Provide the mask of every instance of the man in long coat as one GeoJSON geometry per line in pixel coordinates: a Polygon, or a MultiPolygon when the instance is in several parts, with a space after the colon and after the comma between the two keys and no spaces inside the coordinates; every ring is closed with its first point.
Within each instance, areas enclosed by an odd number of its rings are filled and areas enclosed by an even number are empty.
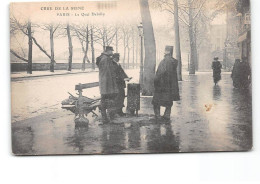
{"type": "Polygon", "coordinates": [[[168,120],[170,120],[171,109],[173,104],[173,101],[178,101],[180,100],[178,83],[177,72],[178,61],[172,57],[173,53],[173,46],[166,46],[165,50],[165,54],[164,58],[160,63],[158,67],[154,81],[154,84],[155,90],[152,102],[154,109],[155,116],[157,120],[160,119],[160,108],[161,106],[166,107],[164,114],[163,119],[168,120]]]}
{"type": "Polygon", "coordinates": [[[235,63],[232,71],[232,75],[231,76],[233,80],[233,84],[235,88],[243,89],[244,88],[248,88],[251,82],[251,70],[249,65],[245,58],[242,59],[244,60],[237,59],[235,63]]]}
{"type": "Polygon", "coordinates": [[[214,57],[214,61],[212,63],[213,75],[213,79],[216,86],[217,84],[221,79],[221,75],[222,63],[221,65],[220,61],[218,61],[219,58],[218,57],[214,57]]]}
{"type": "Polygon", "coordinates": [[[124,106],[125,92],[126,85],[125,81],[129,81],[130,79],[125,72],[119,63],[118,63],[120,59],[120,54],[118,53],[114,53],[113,56],[113,60],[116,65],[116,80],[119,92],[116,98],[117,110],[117,114],[120,116],[124,116],[123,110],[122,110],[124,106]]]}
{"type": "Polygon", "coordinates": [[[232,72],[231,77],[233,80],[233,85],[235,88],[239,88],[240,84],[240,77],[239,73],[240,74],[239,70],[239,66],[241,61],[240,59],[236,59],[234,64],[232,72]]]}
{"type": "Polygon", "coordinates": [[[97,59],[97,63],[96,63],[99,69],[99,85],[101,97],[101,110],[102,118],[104,123],[108,123],[109,121],[106,111],[107,110],[111,119],[112,119],[115,113],[116,107],[115,100],[119,91],[118,86],[116,80],[116,74],[115,76],[116,67],[112,59],[113,52],[113,48],[109,46],[107,46],[105,52],[102,53],[97,59]]]}

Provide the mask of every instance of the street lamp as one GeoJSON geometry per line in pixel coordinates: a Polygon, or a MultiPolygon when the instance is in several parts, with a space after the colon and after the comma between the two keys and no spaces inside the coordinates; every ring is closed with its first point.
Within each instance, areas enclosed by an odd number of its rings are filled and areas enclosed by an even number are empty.
{"type": "Polygon", "coordinates": [[[140,59],[140,76],[139,81],[141,88],[142,91],[143,87],[143,36],[144,38],[143,30],[143,26],[141,22],[137,27],[138,27],[139,37],[140,35],[140,42],[141,40],[140,45],[141,50],[140,59]]]}

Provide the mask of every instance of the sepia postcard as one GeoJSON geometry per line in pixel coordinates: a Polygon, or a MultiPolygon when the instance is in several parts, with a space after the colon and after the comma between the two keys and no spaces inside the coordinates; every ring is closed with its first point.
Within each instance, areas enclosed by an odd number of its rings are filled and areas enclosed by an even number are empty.
{"type": "Polygon", "coordinates": [[[117,0],[107,1],[22,2],[10,4],[10,50],[11,80],[11,119],[12,151],[14,155],[65,155],[88,154],[119,154],[216,152],[250,151],[252,147],[252,96],[251,73],[251,17],[249,0],[117,0]]]}

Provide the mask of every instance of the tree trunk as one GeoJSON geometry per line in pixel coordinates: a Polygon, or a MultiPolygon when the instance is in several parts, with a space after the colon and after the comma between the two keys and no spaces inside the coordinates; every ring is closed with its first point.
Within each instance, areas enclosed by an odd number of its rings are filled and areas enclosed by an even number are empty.
{"type": "Polygon", "coordinates": [[[81,71],[85,71],[85,67],[86,59],[86,53],[84,53],[84,55],[81,69],[83,70],[81,71]]]}
{"type": "Polygon", "coordinates": [[[115,40],[116,38],[116,53],[118,53],[118,28],[116,28],[116,33],[115,38],[116,36],[115,40]]]}
{"type": "Polygon", "coordinates": [[[70,31],[70,26],[71,25],[67,24],[67,30],[66,28],[67,32],[68,42],[69,47],[69,51],[68,66],[68,71],[71,71],[72,69],[72,62],[73,52],[73,48],[71,36],[70,31]]]}
{"type": "Polygon", "coordinates": [[[106,41],[107,35],[105,27],[103,30],[102,43],[103,41],[103,51],[105,52],[106,45],[106,41]]]}
{"type": "Polygon", "coordinates": [[[103,36],[102,40],[103,48],[104,53],[105,51],[106,46],[105,41],[105,36],[103,36]]]}
{"type": "Polygon", "coordinates": [[[143,74],[143,67],[144,69],[143,64],[143,36],[141,36],[140,49],[141,47],[140,56],[140,72],[139,81],[141,89],[144,89],[144,85],[143,74]]]}
{"type": "Polygon", "coordinates": [[[86,30],[86,41],[85,39],[86,47],[85,45],[86,48],[84,52],[84,54],[82,66],[82,71],[85,71],[85,64],[87,59],[88,64],[90,62],[87,54],[88,53],[89,43],[89,29],[87,25],[86,30]]]}
{"type": "Polygon", "coordinates": [[[134,35],[134,31],[133,29],[132,42],[132,67],[134,70],[135,66],[135,42],[134,35]]]}
{"type": "Polygon", "coordinates": [[[194,35],[193,30],[194,32],[193,25],[193,12],[191,0],[188,0],[189,12],[189,31],[190,47],[190,61],[189,74],[195,74],[195,62],[196,58],[195,53],[194,47],[195,49],[194,39],[194,35]]]}
{"type": "Polygon", "coordinates": [[[28,44],[29,48],[28,53],[28,57],[27,72],[28,74],[32,74],[32,36],[31,27],[31,23],[32,22],[28,21],[28,28],[27,26],[28,34],[28,44]]]}
{"type": "Polygon", "coordinates": [[[126,52],[126,36],[124,32],[124,47],[123,60],[123,68],[125,68],[125,64],[126,52]]]}
{"type": "Polygon", "coordinates": [[[182,62],[181,53],[180,42],[179,25],[178,8],[178,0],[174,0],[174,18],[175,34],[175,46],[176,58],[178,61],[178,66],[177,70],[178,78],[179,81],[182,81],[182,62]]]}
{"type": "Polygon", "coordinates": [[[129,35],[127,35],[127,69],[129,69],[130,61],[130,57],[129,59],[130,54],[129,41],[129,35]]]}
{"type": "Polygon", "coordinates": [[[127,67],[129,70],[130,66],[130,50],[129,45],[127,49],[128,51],[128,63],[127,67]]]}
{"type": "Polygon", "coordinates": [[[197,27],[195,24],[194,37],[194,42],[195,48],[194,46],[195,60],[195,70],[198,71],[199,63],[198,57],[197,46],[197,27]]]}
{"type": "Polygon", "coordinates": [[[138,60],[139,50],[138,52],[139,47],[138,44],[139,46],[138,41],[139,43],[139,38],[140,37],[136,36],[136,63],[135,61],[136,65],[136,68],[138,68],[138,60]]]}
{"type": "Polygon", "coordinates": [[[51,25],[50,30],[50,46],[51,52],[51,56],[50,60],[51,58],[50,68],[50,72],[54,72],[54,67],[55,63],[54,56],[54,36],[53,25],[51,25]]]}
{"type": "Polygon", "coordinates": [[[92,70],[95,70],[95,51],[94,46],[93,31],[93,27],[91,27],[91,46],[92,60],[92,70]]]}
{"type": "Polygon", "coordinates": [[[139,0],[140,5],[141,9],[141,14],[143,27],[144,35],[145,58],[144,65],[144,79],[143,77],[144,86],[142,90],[143,95],[149,96],[153,96],[154,86],[155,69],[156,65],[156,45],[155,43],[154,32],[151,17],[149,7],[148,0],[139,0]]]}
{"type": "Polygon", "coordinates": [[[188,71],[190,71],[190,54],[188,54],[188,71]]]}

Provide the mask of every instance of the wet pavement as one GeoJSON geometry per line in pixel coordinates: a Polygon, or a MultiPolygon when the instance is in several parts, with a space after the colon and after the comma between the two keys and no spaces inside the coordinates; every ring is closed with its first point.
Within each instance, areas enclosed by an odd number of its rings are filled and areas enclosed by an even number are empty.
{"type": "MultiPolygon", "coordinates": [[[[230,151],[243,151],[250,150],[252,146],[252,112],[251,91],[247,90],[241,91],[233,88],[230,73],[223,73],[222,80],[218,86],[214,86],[211,73],[203,73],[191,76],[184,75],[184,80],[179,83],[180,89],[181,101],[174,103],[171,115],[171,122],[167,123],[163,122],[156,123],[154,119],[151,103],[152,98],[148,97],[141,98],[141,109],[139,117],[131,117],[116,119],[113,124],[103,126],[99,119],[89,115],[90,124],[86,127],[76,127],[74,121],[74,115],[68,111],[60,109],[60,105],[50,110],[40,113],[35,116],[28,118],[22,118],[12,122],[12,136],[13,150],[14,154],[31,155],[56,154],[100,154],[123,153],[153,153],[186,152],[230,151]]],[[[52,103],[60,101],[55,99],[52,103]]],[[[65,91],[69,89],[58,89],[65,91]]],[[[68,82],[72,85],[72,81],[68,82]]]]}

